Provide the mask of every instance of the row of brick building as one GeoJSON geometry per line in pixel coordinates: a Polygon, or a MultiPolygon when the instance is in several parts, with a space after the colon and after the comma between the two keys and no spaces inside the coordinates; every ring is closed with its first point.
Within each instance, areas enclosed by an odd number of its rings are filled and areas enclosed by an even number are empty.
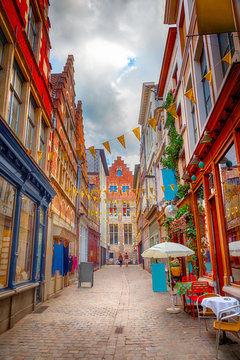
{"type": "Polygon", "coordinates": [[[150,82],[143,84],[139,118],[141,133],[140,164],[135,166],[134,182],[137,198],[137,236],[140,261],[144,263],[144,267],[150,271],[151,261],[141,259],[142,251],[159,242],[172,240],[186,245],[195,250],[195,256],[181,260],[182,274],[195,273],[198,277],[208,281],[218,293],[224,293],[240,298],[240,239],[239,194],[240,144],[239,129],[240,123],[239,100],[239,60],[239,26],[240,12],[236,2],[232,1],[221,2],[221,7],[217,2],[210,23],[210,8],[207,1],[192,1],[184,0],[176,1],[166,0],[164,22],[169,25],[168,34],[158,83],[150,82]],[[166,217],[165,211],[167,204],[166,187],[175,185],[163,181],[163,169],[175,169],[178,189],[172,202],[177,212],[173,218],[166,217]],[[232,26],[224,29],[230,18],[232,26]],[[152,127],[153,118],[156,122],[156,129],[152,127]],[[209,19],[203,19],[207,13],[209,19]],[[223,18],[218,23],[214,20],[223,18]]]}
{"type": "MultiPolygon", "coordinates": [[[[81,100],[76,102],[74,72],[74,57],[69,55],[62,72],[57,74],[51,73],[51,65],[49,59],[51,45],[49,35],[50,22],[48,16],[49,0],[32,1],[24,0],[2,0],[0,4],[0,309],[0,333],[11,327],[22,317],[36,308],[39,303],[51,297],[76,278],[79,261],[93,261],[95,269],[105,264],[109,248],[109,225],[111,218],[108,213],[109,206],[108,181],[109,173],[104,150],[96,150],[95,159],[85,148],[82,108],[81,100]]],[[[130,186],[131,180],[127,179],[126,185],[130,186]]]]}

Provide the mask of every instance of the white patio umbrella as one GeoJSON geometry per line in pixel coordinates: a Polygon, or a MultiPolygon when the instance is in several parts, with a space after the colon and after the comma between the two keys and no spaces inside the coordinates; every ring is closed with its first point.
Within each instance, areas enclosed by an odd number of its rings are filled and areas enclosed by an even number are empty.
{"type": "MultiPolygon", "coordinates": [[[[142,255],[143,258],[156,258],[154,259],[163,258],[168,258],[169,266],[169,271],[170,287],[172,291],[172,284],[171,277],[170,264],[169,257],[183,257],[191,255],[195,254],[194,253],[194,251],[187,247],[178,243],[168,242],[164,242],[155,245],[148,249],[143,252],[142,255]]],[[[174,303],[173,294],[171,290],[171,307],[166,310],[171,313],[176,313],[180,311],[180,309],[175,307],[174,303]]]]}

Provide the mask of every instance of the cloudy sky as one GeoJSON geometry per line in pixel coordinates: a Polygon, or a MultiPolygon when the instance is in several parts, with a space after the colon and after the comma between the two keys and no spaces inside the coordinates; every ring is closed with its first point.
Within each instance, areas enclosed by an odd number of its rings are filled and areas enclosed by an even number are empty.
{"type": "Polygon", "coordinates": [[[61,72],[69,53],[74,55],[76,101],[81,100],[83,104],[84,127],[86,147],[93,146],[103,149],[102,142],[110,140],[111,155],[106,151],[107,160],[111,164],[117,156],[121,156],[133,171],[135,163],[139,163],[139,143],[132,131],[138,124],[138,120],[143,82],[153,81],[158,82],[165,43],[167,32],[167,26],[163,25],[164,7],[165,0],[51,0],[49,16],[51,23],[50,35],[52,48],[51,55],[52,72],[61,72]],[[125,133],[126,151],[121,145],[116,138],[125,133]]]}

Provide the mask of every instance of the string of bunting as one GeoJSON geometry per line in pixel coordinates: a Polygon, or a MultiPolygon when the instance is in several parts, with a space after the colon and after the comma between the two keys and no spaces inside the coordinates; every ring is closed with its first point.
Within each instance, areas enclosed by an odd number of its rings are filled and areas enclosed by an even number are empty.
{"type": "MultiPolygon", "coordinates": [[[[232,49],[212,68],[215,68],[219,63],[224,62],[228,63],[231,67],[232,61],[231,53],[232,49]]],[[[167,109],[166,107],[166,111],[176,119],[178,119],[178,116],[176,111],[176,107],[175,103],[172,103],[167,109]]],[[[186,92],[184,94],[189,100],[195,104],[196,104],[196,101],[193,88],[191,88],[186,92]]],[[[208,73],[204,75],[202,79],[196,84],[200,83],[205,79],[209,81],[210,87],[212,84],[212,69],[210,69],[208,73]]],[[[113,140],[117,139],[121,144],[126,149],[125,138],[126,133],[116,138],[112,139],[113,140]]],[[[152,118],[148,120],[149,125],[153,128],[154,131],[156,131],[156,121],[155,117],[152,118]]],[[[140,127],[138,127],[132,130],[132,131],[138,140],[140,141],[140,127]]],[[[106,141],[102,143],[102,144],[111,155],[110,141],[106,141]]],[[[95,158],[95,150],[94,146],[90,146],[89,149],[93,157],[95,158]]]]}

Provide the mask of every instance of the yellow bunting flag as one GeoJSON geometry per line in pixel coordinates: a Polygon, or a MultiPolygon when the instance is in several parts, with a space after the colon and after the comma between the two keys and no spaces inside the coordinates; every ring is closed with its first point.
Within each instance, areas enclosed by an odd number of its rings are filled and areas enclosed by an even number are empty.
{"type": "Polygon", "coordinates": [[[149,200],[148,196],[147,198],[146,196],[146,200],[149,200]]]}
{"type": "Polygon", "coordinates": [[[150,192],[153,193],[153,187],[150,187],[150,192]]]}
{"type": "Polygon", "coordinates": [[[145,190],[146,189],[142,188],[142,193],[145,194],[145,190]]]}
{"type": "Polygon", "coordinates": [[[175,186],[176,185],[172,184],[170,186],[172,190],[173,192],[174,190],[175,186]]]}
{"type": "Polygon", "coordinates": [[[43,152],[42,151],[38,151],[38,161],[40,162],[42,158],[43,152]]]}
{"type": "Polygon", "coordinates": [[[95,157],[95,150],[94,146],[90,146],[92,147],[89,147],[89,151],[90,151],[94,159],[95,157]]]}
{"type": "Polygon", "coordinates": [[[167,109],[166,107],[166,111],[176,119],[178,119],[178,116],[176,112],[176,106],[174,102],[173,104],[171,104],[167,109]]]}
{"type": "Polygon", "coordinates": [[[156,120],[154,116],[153,118],[152,118],[149,120],[148,121],[149,125],[153,128],[154,131],[156,131],[156,120]]]}
{"type": "Polygon", "coordinates": [[[54,152],[49,152],[49,154],[48,158],[50,162],[53,160],[54,152]]]}
{"type": "Polygon", "coordinates": [[[72,188],[70,188],[72,187],[68,188],[68,191],[71,192],[72,188]]]}
{"type": "Polygon", "coordinates": [[[31,149],[26,149],[28,156],[30,156],[32,151],[31,149]]]}
{"type": "Polygon", "coordinates": [[[103,143],[102,144],[111,155],[111,151],[110,146],[108,141],[107,141],[103,143]]]}
{"type": "Polygon", "coordinates": [[[231,51],[230,51],[221,59],[222,61],[228,63],[231,67],[232,62],[231,55],[231,51]]]}
{"type": "Polygon", "coordinates": [[[81,193],[81,197],[83,198],[84,194],[85,193],[81,193]]]}
{"type": "Polygon", "coordinates": [[[209,82],[211,86],[212,83],[212,70],[211,70],[202,78],[206,78],[209,82]]]}
{"type": "Polygon", "coordinates": [[[107,203],[107,199],[105,199],[105,203],[107,203]]]}
{"type": "Polygon", "coordinates": [[[191,101],[195,104],[196,104],[196,102],[193,91],[193,88],[191,88],[191,89],[187,91],[184,95],[191,101]]]}
{"type": "Polygon", "coordinates": [[[134,134],[140,142],[140,127],[138,127],[132,130],[134,134]]]}
{"type": "Polygon", "coordinates": [[[165,192],[165,186],[161,186],[162,191],[165,192]]]}
{"type": "Polygon", "coordinates": [[[127,196],[129,196],[129,190],[126,190],[127,196]]]}
{"type": "Polygon", "coordinates": [[[125,139],[124,135],[121,136],[116,138],[118,139],[118,140],[124,148],[126,148],[125,143],[125,139]]]}

